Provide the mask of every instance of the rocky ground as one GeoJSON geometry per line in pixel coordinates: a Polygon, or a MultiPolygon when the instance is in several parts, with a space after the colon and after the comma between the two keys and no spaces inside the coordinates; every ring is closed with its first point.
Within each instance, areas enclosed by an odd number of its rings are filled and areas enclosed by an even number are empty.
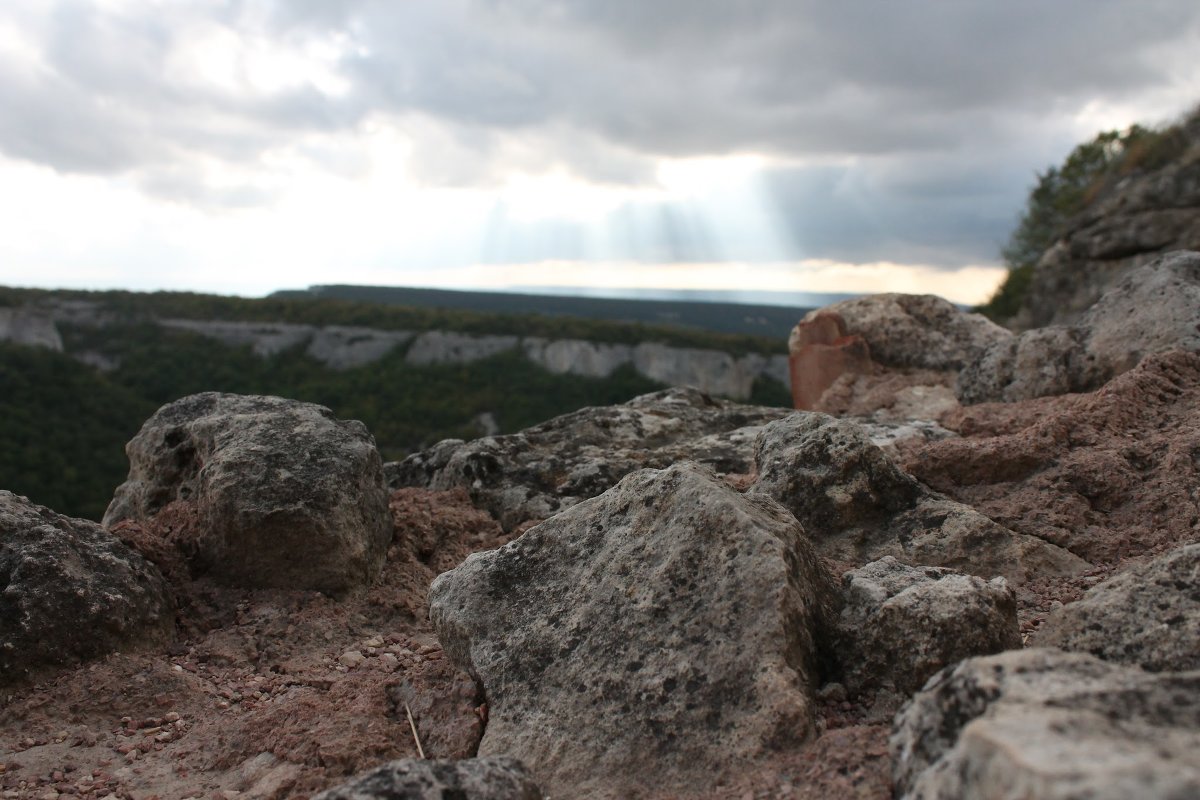
{"type": "MultiPolygon", "coordinates": [[[[1107,332],[1133,306],[1110,293],[1058,347],[1076,348],[1044,370],[1018,357],[1007,385],[1041,385],[1031,396],[966,406],[983,360],[1018,351],[1010,335],[928,298],[849,304],[793,343],[825,371],[801,393],[843,416],[739,406],[686,388],[651,394],[617,407],[583,410],[511,436],[444,442],[399,464],[381,465],[366,431],[313,406],[265,398],[199,395],[160,409],[130,446],[131,470],[101,528],[0,492],[0,798],[311,798],[357,800],[386,797],[560,798],[1194,797],[1200,787],[1200,438],[1200,357],[1194,349],[1200,306],[1163,306],[1137,360],[1107,332]],[[1036,375],[1097,363],[1116,375],[1082,394],[1049,393],[1036,375]],[[854,361],[826,354],[853,339],[854,361]]],[[[1171,257],[1130,293],[1171,281],[1200,286],[1200,256],[1171,257]]]]}

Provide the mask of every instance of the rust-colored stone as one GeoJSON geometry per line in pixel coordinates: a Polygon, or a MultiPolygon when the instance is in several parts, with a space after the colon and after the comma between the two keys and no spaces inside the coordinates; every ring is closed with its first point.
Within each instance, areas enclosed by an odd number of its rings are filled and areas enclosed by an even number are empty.
{"type": "Polygon", "coordinates": [[[791,388],[795,408],[801,410],[817,410],[822,395],[841,377],[848,374],[868,374],[874,371],[867,342],[859,335],[847,335],[845,323],[839,314],[825,311],[797,324],[789,337],[789,361],[791,388]]]}

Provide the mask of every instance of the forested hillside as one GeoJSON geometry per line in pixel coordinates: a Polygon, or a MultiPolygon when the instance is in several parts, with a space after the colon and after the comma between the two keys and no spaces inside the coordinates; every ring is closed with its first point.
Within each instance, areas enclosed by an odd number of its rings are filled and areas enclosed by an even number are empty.
{"type": "MultiPolygon", "coordinates": [[[[598,336],[609,341],[666,340],[675,343],[746,351],[780,349],[781,342],[579,320],[505,317],[307,300],[255,300],[184,294],[49,292],[0,289],[0,305],[46,308],[67,302],[88,302],[92,323],[58,321],[64,352],[0,342],[0,485],[64,513],[98,519],[128,469],[122,448],[156,408],[181,396],[202,391],[274,394],[328,405],[339,417],[359,419],[372,431],[385,459],[396,459],[445,437],[471,438],[486,433],[490,425],[506,433],[584,406],[613,404],[662,386],[623,366],[604,379],[551,374],[512,350],[467,364],[414,365],[405,361],[403,347],[363,367],[335,370],[311,358],[301,346],[263,357],[247,346],[234,347],[192,332],[165,328],[152,321],[157,317],[367,325],[393,329],[427,326],[476,331],[598,336]],[[104,370],[78,360],[84,353],[104,356],[104,370]]],[[[785,405],[789,399],[782,387],[760,381],[752,401],[785,405]]]]}

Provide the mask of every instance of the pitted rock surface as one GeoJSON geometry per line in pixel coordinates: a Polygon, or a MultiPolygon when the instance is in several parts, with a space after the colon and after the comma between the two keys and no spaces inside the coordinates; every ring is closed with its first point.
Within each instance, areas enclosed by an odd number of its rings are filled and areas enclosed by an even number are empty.
{"type": "Polygon", "coordinates": [[[1200,354],[1176,351],[1146,357],[1141,364],[1094,393],[967,407],[944,422],[962,436],[931,443],[911,452],[903,463],[927,485],[971,506],[1014,531],[1053,542],[1095,564],[1113,564],[1126,557],[1200,541],[1200,463],[1195,454],[1200,451],[1200,354]]]}
{"type": "Polygon", "coordinates": [[[1090,653],[1108,661],[1136,665],[1151,671],[1176,671],[1200,669],[1200,544],[1183,547],[1140,566],[1118,574],[1088,591],[1083,598],[1050,614],[1034,639],[1036,645],[1090,653]]]}
{"type": "Polygon", "coordinates": [[[840,302],[810,313],[804,318],[807,323],[822,314],[837,313],[844,321],[846,334],[860,336],[868,343],[872,360],[886,367],[917,368],[935,370],[956,370],[973,361],[992,344],[1012,338],[1011,333],[979,314],[962,311],[951,303],[934,295],[881,293],[840,302]]]}
{"type": "Polygon", "coordinates": [[[603,493],[628,473],[644,468],[663,468],[682,460],[698,461],[724,474],[743,474],[751,470],[753,442],[760,426],[788,414],[788,410],[741,405],[713,398],[695,389],[681,387],[640,396],[623,405],[587,408],[550,420],[515,434],[465,441],[447,440],[385,468],[391,488],[417,487],[441,490],[464,487],[476,504],[490,512],[508,531],[529,520],[542,520],[583,500],[603,493]]]}
{"type": "Polygon", "coordinates": [[[160,645],[170,640],[174,627],[173,607],[163,577],[153,565],[94,522],[66,517],[6,491],[0,491],[0,600],[0,685],[34,676],[47,668],[71,665],[118,650],[160,645]]]}
{"type": "Polygon", "coordinates": [[[742,496],[697,464],[683,463],[664,470],[636,471],[599,497],[581,503],[544,522],[498,550],[473,554],[459,567],[438,577],[431,589],[431,619],[448,656],[481,681],[491,710],[479,754],[509,754],[523,761],[550,796],[635,798],[709,789],[751,761],[806,739],[814,716],[809,690],[816,685],[819,642],[835,594],[832,583],[794,518],[773,500],[742,496]]]}
{"type": "Polygon", "coordinates": [[[755,445],[757,481],[751,491],[777,499],[796,516],[823,554],[843,564],[859,565],[890,555],[906,563],[947,567],[988,578],[1000,575],[1019,585],[1034,575],[1066,575],[1083,571],[1087,563],[1054,545],[1007,529],[969,507],[934,493],[902,469],[869,439],[862,426],[822,414],[799,412],[762,428],[755,445]]]}
{"type": "Polygon", "coordinates": [[[542,800],[542,794],[521,763],[512,758],[494,757],[456,761],[444,760],[403,760],[391,762],[355,778],[343,785],[320,793],[313,800],[542,800]]]}
{"type": "Polygon", "coordinates": [[[169,505],[191,508],[194,524],[171,532],[196,573],[209,575],[225,583],[253,587],[304,588],[338,593],[368,584],[381,567],[392,532],[380,458],[371,435],[359,421],[338,421],[327,408],[282,398],[206,393],[183,398],[156,411],[126,448],[131,464],[128,480],[118,488],[103,521],[108,528],[124,520],[148,522],[169,505]]]}
{"type": "Polygon", "coordinates": [[[1075,325],[1030,330],[1013,339],[995,343],[962,371],[955,390],[962,403],[1009,402],[1056,394],[1091,391],[1136,366],[1144,356],[1177,348],[1200,353],[1200,252],[1180,251],[1163,255],[1127,274],[1082,315],[1075,325]]]}
{"type": "Polygon", "coordinates": [[[969,797],[988,798],[1035,797],[1044,800],[1120,799],[1175,800],[1200,796],[1200,766],[1194,756],[1200,746],[1200,671],[1154,674],[1139,669],[1109,664],[1092,656],[1049,649],[1031,649],[969,659],[938,674],[896,717],[891,742],[896,797],[911,800],[969,797]]]}
{"type": "Polygon", "coordinates": [[[942,568],[905,566],[890,556],[843,575],[842,606],[836,627],[835,648],[841,669],[841,681],[851,693],[881,687],[908,695],[920,688],[936,671],[970,656],[987,655],[1021,647],[1015,596],[1002,577],[987,581],[942,568]]]}

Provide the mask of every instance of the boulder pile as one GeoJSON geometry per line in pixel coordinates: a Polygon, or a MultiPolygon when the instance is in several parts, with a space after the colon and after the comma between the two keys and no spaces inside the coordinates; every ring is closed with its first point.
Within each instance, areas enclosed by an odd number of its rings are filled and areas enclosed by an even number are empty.
{"type": "Polygon", "coordinates": [[[1072,326],[1013,335],[935,298],[888,295],[844,303],[803,320],[793,343],[793,376],[805,409],[743,407],[682,387],[563,416],[516,434],[442,443],[384,466],[368,432],[320,407],[283,399],[202,393],[162,407],[128,446],[131,468],[100,527],[0,492],[0,743],[0,791],[7,797],[142,795],[264,798],[818,798],[1185,798],[1200,794],[1200,338],[1200,253],[1167,254],[1113,288],[1072,326]]]}

